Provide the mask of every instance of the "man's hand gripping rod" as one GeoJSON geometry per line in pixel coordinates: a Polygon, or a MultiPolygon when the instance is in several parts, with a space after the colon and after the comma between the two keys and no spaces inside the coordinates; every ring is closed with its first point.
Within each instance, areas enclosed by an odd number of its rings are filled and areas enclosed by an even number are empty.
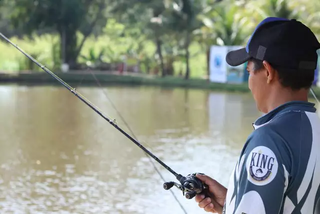
{"type": "Polygon", "coordinates": [[[110,119],[103,114],[101,110],[96,107],[86,98],[78,92],[72,87],[51,71],[43,65],[38,62],[31,56],[24,51],[15,44],[10,41],[7,37],[0,33],[0,36],[13,46],[33,62],[43,70],[59,82],[72,93],[83,102],[113,126],[128,138],[134,143],[141,149],[149,155],[166,169],[173,174],[180,183],[180,184],[172,182],[168,182],[164,183],[163,187],[167,190],[175,186],[182,191],[183,195],[188,199],[192,199],[195,195],[203,192],[207,187],[203,182],[196,178],[195,174],[190,174],[185,177],[177,173],[168,166],[137,141],[117,125],[115,121],[110,119]]]}

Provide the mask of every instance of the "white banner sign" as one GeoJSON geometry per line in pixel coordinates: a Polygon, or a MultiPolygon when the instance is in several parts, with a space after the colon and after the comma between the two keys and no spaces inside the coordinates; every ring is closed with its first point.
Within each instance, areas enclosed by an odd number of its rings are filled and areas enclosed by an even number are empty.
{"type": "MultiPolygon", "coordinates": [[[[242,64],[238,66],[231,66],[227,64],[227,82],[230,83],[241,83],[243,82],[244,68],[244,64],[242,64]]],[[[242,46],[228,46],[228,52],[236,50],[243,48],[242,46]]]]}
{"type": "Polygon", "coordinates": [[[226,83],[227,81],[227,65],[226,60],[225,58],[228,51],[228,48],[225,46],[212,46],[210,52],[210,81],[215,82],[226,83]]]}

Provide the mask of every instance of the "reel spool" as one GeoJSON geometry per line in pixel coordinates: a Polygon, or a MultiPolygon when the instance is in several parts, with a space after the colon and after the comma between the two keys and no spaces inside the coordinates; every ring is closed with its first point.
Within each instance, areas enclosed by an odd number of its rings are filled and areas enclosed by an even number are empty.
{"type": "Polygon", "coordinates": [[[191,199],[195,197],[198,193],[199,194],[208,188],[201,180],[196,177],[196,174],[198,173],[193,173],[186,176],[186,177],[181,175],[177,176],[177,180],[181,183],[180,184],[172,181],[168,182],[165,182],[163,185],[164,189],[167,190],[171,189],[174,186],[181,190],[183,194],[187,199],[191,199]]]}

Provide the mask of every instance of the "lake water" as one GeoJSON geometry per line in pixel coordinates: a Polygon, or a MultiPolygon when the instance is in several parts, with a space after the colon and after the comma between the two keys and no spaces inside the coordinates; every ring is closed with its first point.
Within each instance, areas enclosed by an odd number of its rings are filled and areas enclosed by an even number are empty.
{"type": "MultiPolygon", "coordinates": [[[[74,213],[143,214],[185,214],[171,192],[163,189],[163,181],[154,168],[154,164],[166,181],[174,181],[175,177],[157,163],[152,164],[144,152],[97,114],[64,88],[56,86],[1,85],[0,93],[0,213],[58,213],[69,214],[74,213]]],[[[177,172],[184,175],[195,172],[203,172],[213,177],[224,185],[227,185],[228,179],[247,136],[252,132],[252,124],[260,115],[250,94],[237,94],[190,89],[178,89],[151,87],[110,86],[102,88],[96,87],[79,87],[78,90],[112,119],[116,119],[119,126],[130,133],[129,129],[121,119],[121,115],[133,131],[139,141],[164,162],[177,172]],[[117,111],[112,106],[108,97],[116,107],[117,111]]],[[[198,207],[194,200],[185,199],[178,189],[171,189],[188,214],[207,213],[198,207]]]]}

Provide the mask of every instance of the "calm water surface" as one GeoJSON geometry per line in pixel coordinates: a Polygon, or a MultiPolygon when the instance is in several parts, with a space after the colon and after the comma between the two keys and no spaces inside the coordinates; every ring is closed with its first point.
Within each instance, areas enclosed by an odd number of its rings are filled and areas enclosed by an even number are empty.
{"type": "MultiPolygon", "coordinates": [[[[53,86],[34,86],[2,85],[0,91],[0,213],[58,213],[69,214],[73,213],[148,214],[183,214],[183,211],[170,192],[162,188],[163,180],[156,172],[148,157],[135,145],[93,111],[64,88],[53,86]]],[[[113,86],[102,89],[95,87],[81,87],[77,89],[111,118],[116,118],[119,126],[129,131],[104,94],[105,91],[131,128],[141,143],[177,172],[185,175],[194,172],[203,172],[213,177],[226,186],[230,174],[248,134],[252,132],[252,123],[261,115],[257,110],[250,94],[234,94],[185,89],[172,89],[156,87],[135,87],[113,86]]],[[[193,200],[186,200],[176,188],[172,190],[189,214],[204,213],[193,200]]],[[[173,176],[157,163],[154,163],[166,181],[175,180],[173,176]]]]}

